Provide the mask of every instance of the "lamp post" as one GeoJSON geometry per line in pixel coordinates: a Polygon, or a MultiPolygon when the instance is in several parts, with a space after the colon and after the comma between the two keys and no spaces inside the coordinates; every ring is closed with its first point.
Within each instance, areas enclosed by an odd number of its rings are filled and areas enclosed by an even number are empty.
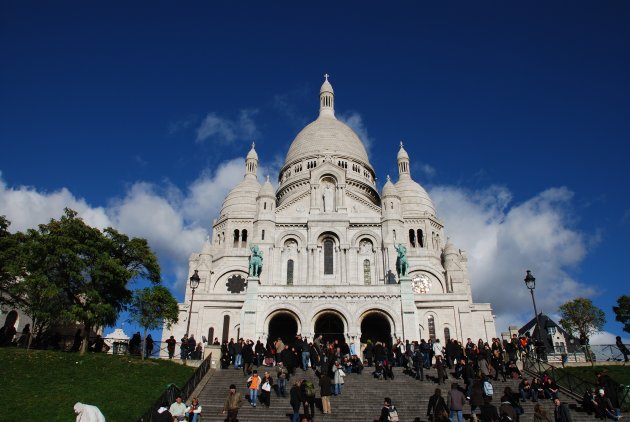
{"type": "MultiPolygon", "coordinates": [[[[526,276],[524,280],[526,286],[529,290],[531,294],[534,310],[535,311],[536,325],[538,328],[538,333],[537,338],[538,336],[539,347],[544,348],[544,344],[542,340],[541,333],[542,328],[540,325],[539,316],[538,314],[534,296],[535,282],[536,280],[534,276],[532,275],[530,270],[526,270],[526,276]]],[[[540,354],[537,346],[535,349],[536,353],[537,359],[540,359],[540,354]]]]}
{"type": "Polygon", "coordinates": [[[193,304],[195,291],[198,286],[199,286],[200,282],[200,278],[197,270],[194,270],[194,274],[189,279],[191,290],[192,288],[191,302],[190,306],[188,319],[186,332],[186,336],[188,336],[189,332],[193,304]]]}

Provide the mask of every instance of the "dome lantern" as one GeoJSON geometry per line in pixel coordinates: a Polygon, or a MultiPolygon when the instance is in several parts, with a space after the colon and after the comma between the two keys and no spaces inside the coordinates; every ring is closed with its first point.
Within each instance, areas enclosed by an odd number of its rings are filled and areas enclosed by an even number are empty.
{"type": "Polygon", "coordinates": [[[249,152],[246,157],[246,172],[245,177],[252,176],[255,178],[257,177],[258,156],[255,150],[255,144],[256,143],[252,142],[252,146],[249,152]]]}
{"type": "Polygon", "coordinates": [[[334,92],[332,86],[328,80],[329,75],[325,73],[325,80],[322,85],[320,89],[320,117],[326,116],[335,118],[334,109],[334,92]]]}
{"type": "Polygon", "coordinates": [[[410,178],[410,170],[409,166],[410,160],[409,156],[403,146],[403,142],[401,140],[400,145],[400,149],[397,155],[398,168],[399,172],[399,178],[410,178]]]}

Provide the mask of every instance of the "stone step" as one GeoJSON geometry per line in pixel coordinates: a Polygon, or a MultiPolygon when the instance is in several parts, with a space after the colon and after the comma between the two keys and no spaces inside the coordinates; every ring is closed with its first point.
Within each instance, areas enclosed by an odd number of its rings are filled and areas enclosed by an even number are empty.
{"type": "MultiPolygon", "coordinates": [[[[371,374],[373,369],[367,367],[362,374],[347,374],[341,396],[331,397],[332,415],[322,415],[318,389],[316,404],[315,419],[325,421],[369,422],[378,417],[385,396],[391,397],[401,416],[401,421],[413,421],[416,417],[425,422],[428,400],[436,388],[440,387],[445,398],[452,382],[456,382],[463,387],[463,381],[450,378],[441,386],[431,379],[437,375],[434,369],[425,371],[425,376],[430,376],[430,381],[418,381],[403,373],[402,368],[394,368],[394,380],[375,380],[371,374]]],[[[247,377],[243,375],[242,370],[228,369],[214,371],[208,383],[199,395],[199,399],[203,407],[203,421],[224,421],[221,411],[230,384],[234,383],[244,396],[247,394],[246,381],[247,377]]],[[[272,391],[270,408],[266,408],[259,403],[255,409],[245,401],[239,413],[239,420],[247,422],[262,421],[289,421],[292,414],[288,396],[290,387],[294,379],[310,379],[319,388],[313,370],[305,371],[298,369],[287,385],[287,398],[279,397],[272,391]]],[[[507,386],[517,393],[519,380],[493,381],[495,395],[492,402],[498,407],[503,390],[507,386]]],[[[523,422],[533,421],[534,402],[528,401],[521,404],[526,412],[519,420],[523,422]]],[[[571,410],[574,422],[594,421],[593,417],[585,413],[571,410]]],[[[553,403],[549,400],[540,400],[549,413],[553,416],[553,403]]],[[[268,369],[275,381],[275,368],[260,367],[258,372],[262,375],[268,369]]],[[[466,406],[464,414],[469,415],[470,407],[466,406]]]]}

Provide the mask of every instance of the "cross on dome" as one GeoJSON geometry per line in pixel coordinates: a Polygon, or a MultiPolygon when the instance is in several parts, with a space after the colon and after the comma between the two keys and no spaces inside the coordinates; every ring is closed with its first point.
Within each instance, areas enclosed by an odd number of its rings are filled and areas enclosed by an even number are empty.
{"type": "Polygon", "coordinates": [[[328,81],[329,76],[330,75],[326,73],[324,76],[326,81],[328,81]]]}

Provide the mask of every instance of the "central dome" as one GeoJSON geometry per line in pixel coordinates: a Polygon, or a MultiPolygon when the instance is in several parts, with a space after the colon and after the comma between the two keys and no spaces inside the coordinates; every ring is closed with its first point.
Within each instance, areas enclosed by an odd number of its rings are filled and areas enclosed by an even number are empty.
{"type": "Polygon", "coordinates": [[[326,74],[325,80],[321,87],[319,96],[320,100],[319,117],[300,131],[292,143],[288,151],[284,165],[286,166],[303,159],[323,155],[340,156],[351,159],[369,166],[368,156],[365,147],[355,132],[347,125],[336,119],[334,107],[334,92],[326,74]]]}
{"type": "Polygon", "coordinates": [[[308,125],[300,131],[292,143],[286,157],[285,166],[304,158],[320,155],[331,155],[348,157],[364,163],[369,164],[368,156],[365,147],[357,135],[350,127],[331,116],[324,116],[320,115],[318,119],[308,125]]]}

